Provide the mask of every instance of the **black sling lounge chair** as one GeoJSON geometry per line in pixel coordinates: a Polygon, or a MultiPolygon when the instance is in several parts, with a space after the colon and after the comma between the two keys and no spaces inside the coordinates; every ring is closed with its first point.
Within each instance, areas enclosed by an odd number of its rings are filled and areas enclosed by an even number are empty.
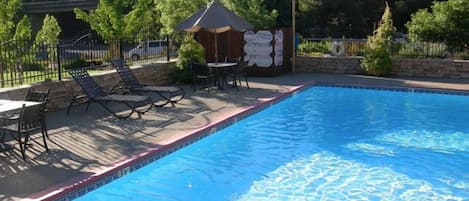
{"type": "Polygon", "coordinates": [[[147,85],[140,83],[132,71],[127,64],[124,59],[118,59],[110,61],[111,62],[122,79],[123,87],[135,93],[140,94],[151,93],[155,93],[163,98],[164,102],[160,104],[153,103],[153,105],[157,107],[161,107],[169,103],[174,107],[177,102],[184,98],[185,92],[182,88],[169,86],[157,86],[147,85]]]}
{"type": "MultiPolygon", "coordinates": [[[[130,95],[112,94],[104,92],[100,86],[96,82],[89,74],[85,69],[74,69],[68,71],[69,73],[80,86],[87,97],[88,101],[87,110],[90,102],[95,102],[102,106],[109,112],[118,118],[124,119],[130,117],[134,112],[138,113],[139,117],[146,112],[152,107],[152,101],[149,96],[130,95]],[[107,104],[111,102],[115,102],[120,103],[128,107],[131,111],[127,114],[118,114],[109,108],[107,104]]],[[[72,101],[68,109],[67,114],[71,107],[74,102],[72,101]]]]}

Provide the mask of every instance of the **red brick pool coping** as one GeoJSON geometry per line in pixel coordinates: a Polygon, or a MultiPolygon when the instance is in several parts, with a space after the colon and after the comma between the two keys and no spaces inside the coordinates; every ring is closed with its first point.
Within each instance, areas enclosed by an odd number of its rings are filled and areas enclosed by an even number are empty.
{"type": "Polygon", "coordinates": [[[220,117],[212,123],[194,130],[188,134],[183,135],[179,138],[171,142],[156,148],[150,148],[119,160],[111,165],[100,169],[91,175],[84,173],[69,180],[52,186],[41,192],[29,196],[30,199],[37,200],[68,200],[77,198],[113,180],[140,168],[147,164],[156,160],[217,131],[269,106],[286,98],[304,89],[317,85],[356,88],[362,88],[383,90],[416,92],[439,93],[444,94],[469,95],[469,91],[435,88],[396,86],[375,85],[367,84],[355,84],[336,82],[322,82],[310,81],[300,85],[289,87],[287,91],[279,93],[269,98],[260,98],[257,103],[237,109],[220,117]],[[137,167],[129,168],[140,163],[137,167]]]}

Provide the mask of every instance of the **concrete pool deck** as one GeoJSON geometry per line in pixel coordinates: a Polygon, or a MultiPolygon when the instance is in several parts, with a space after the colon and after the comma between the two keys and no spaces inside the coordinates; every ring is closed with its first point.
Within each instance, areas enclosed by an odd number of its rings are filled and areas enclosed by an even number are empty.
{"type": "MultiPolygon", "coordinates": [[[[86,112],[84,106],[79,106],[72,108],[71,115],[67,117],[64,110],[48,113],[47,120],[50,139],[48,143],[50,151],[45,153],[43,147],[35,143],[27,150],[28,160],[23,161],[18,149],[0,153],[0,200],[8,200],[37,199],[54,190],[60,189],[60,185],[69,185],[78,180],[83,179],[108,170],[120,162],[151,149],[157,149],[185,137],[194,131],[216,123],[236,113],[241,109],[246,108],[311,81],[317,81],[358,85],[397,87],[409,87],[456,90],[469,90],[469,80],[406,78],[382,78],[354,75],[328,74],[297,74],[291,73],[274,77],[249,77],[251,89],[247,89],[244,84],[240,90],[229,88],[225,90],[198,91],[194,93],[188,86],[184,86],[187,93],[187,97],[174,108],[169,106],[152,110],[138,119],[136,115],[127,120],[118,120],[97,105],[91,104],[90,111],[86,112]]],[[[39,139],[39,134],[32,137],[39,139]]],[[[36,140],[41,145],[41,140],[36,140]]]]}

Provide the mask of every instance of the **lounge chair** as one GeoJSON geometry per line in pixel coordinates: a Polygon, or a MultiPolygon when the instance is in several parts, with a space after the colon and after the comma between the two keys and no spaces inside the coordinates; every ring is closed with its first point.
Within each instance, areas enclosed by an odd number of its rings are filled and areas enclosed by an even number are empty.
{"type": "Polygon", "coordinates": [[[177,102],[184,98],[185,92],[182,88],[169,86],[158,86],[148,85],[140,83],[132,71],[127,64],[124,59],[118,59],[110,61],[116,69],[122,80],[123,86],[126,89],[130,90],[130,91],[138,94],[155,93],[162,98],[163,98],[164,102],[160,104],[153,103],[153,105],[157,107],[161,107],[169,103],[174,107],[177,102]]]}
{"type": "MultiPolygon", "coordinates": [[[[115,94],[104,92],[101,88],[85,69],[74,69],[68,71],[69,73],[80,86],[86,96],[88,104],[87,109],[91,102],[95,102],[102,106],[109,112],[118,118],[124,119],[130,117],[135,111],[139,116],[143,114],[149,110],[152,106],[152,102],[151,98],[147,96],[133,95],[129,95],[115,94]],[[111,102],[120,103],[128,107],[131,111],[127,114],[118,114],[112,110],[106,105],[111,102]]],[[[67,115],[70,109],[77,99],[83,99],[83,96],[75,96],[71,102],[67,111],[67,115]]]]}

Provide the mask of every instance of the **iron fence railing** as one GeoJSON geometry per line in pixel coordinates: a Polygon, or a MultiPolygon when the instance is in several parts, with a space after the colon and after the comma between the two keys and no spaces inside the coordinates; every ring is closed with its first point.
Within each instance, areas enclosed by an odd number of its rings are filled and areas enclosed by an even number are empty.
{"type": "MultiPolygon", "coordinates": [[[[459,51],[455,51],[449,50],[446,45],[442,43],[422,42],[412,42],[402,39],[400,40],[395,40],[390,51],[392,57],[412,58],[433,58],[454,59],[469,60],[469,48],[459,51]]],[[[327,54],[332,54],[331,50],[333,42],[336,41],[340,42],[344,48],[343,56],[364,56],[366,39],[342,39],[320,38],[305,38],[300,41],[298,49],[298,55],[304,55],[321,56],[327,54]]]]}
{"type": "Polygon", "coordinates": [[[107,69],[110,65],[110,60],[114,58],[123,58],[131,62],[146,63],[162,61],[169,61],[171,56],[175,55],[175,50],[168,52],[169,38],[162,40],[150,40],[139,43],[133,42],[113,41],[106,43],[98,40],[94,40],[90,37],[81,40],[69,41],[62,40],[58,45],[37,44],[31,41],[11,41],[0,43],[0,87],[12,87],[24,84],[30,84],[43,81],[52,80],[61,80],[69,77],[67,70],[77,68],[107,69]]]}

